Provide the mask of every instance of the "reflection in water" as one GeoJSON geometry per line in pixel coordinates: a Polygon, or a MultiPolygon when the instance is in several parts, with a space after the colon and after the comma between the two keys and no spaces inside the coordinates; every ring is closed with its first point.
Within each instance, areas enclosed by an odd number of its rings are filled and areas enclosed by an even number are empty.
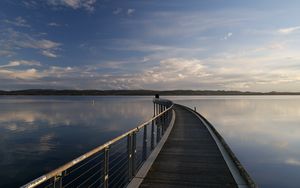
{"type": "MultiPolygon", "coordinates": [[[[153,114],[152,97],[0,97],[0,169],[5,169],[0,171],[0,187],[14,187],[22,184],[40,175],[53,169],[116,136],[134,127],[139,123],[149,118],[153,114]]],[[[300,97],[296,96],[241,96],[199,97],[167,97],[178,103],[193,107],[197,107],[197,111],[204,115],[217,129],[221,133],[240,160],[260,187],[299,187],[300,183],[300,97]]]]}
{"type": "Polygon", "coordinates": [[[222,135],[260,187],[299,187],[300,183],[300,103],[300,96],[233,96],[231,97],[221,96],[219,97],[169,97],[170,99],[193,108],[194,107],[212,123],[222,135]]]}
{"type": "Polygon", "coordinates": [[[136,126],[141,122],[151,117],[153,110],[152,97],[0,97],[0,103],[1,107],[0,112],[0,169],[5,169],[0,171],[0,187],[15,187],[26,183],[36,177],[53,169],[101,144],[118,135],[136,126]]]}

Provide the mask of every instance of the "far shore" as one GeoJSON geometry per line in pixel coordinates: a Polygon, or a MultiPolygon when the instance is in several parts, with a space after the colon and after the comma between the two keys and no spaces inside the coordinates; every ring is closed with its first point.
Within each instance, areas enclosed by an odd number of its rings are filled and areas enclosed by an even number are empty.
{"type": "Polygon", "coordinates": [[[206,96],[210,95],[215,96],[222,95],[229,95],[227,96],[234,95],[300,95],[300,92],[278,92],[274,91],[270,92],[261,92],[241,91],[237,91],[215,90],[167,90],[163,91],[157,90],[67,90],[45,89],[29,89],[27,90],[1,91],[0,90],[0,95],[12,95],[47,96],[52,96],[50,95],[59,96],[152,96],[158,94],[164,96],[194,96],[199,95],[206,96]]]}

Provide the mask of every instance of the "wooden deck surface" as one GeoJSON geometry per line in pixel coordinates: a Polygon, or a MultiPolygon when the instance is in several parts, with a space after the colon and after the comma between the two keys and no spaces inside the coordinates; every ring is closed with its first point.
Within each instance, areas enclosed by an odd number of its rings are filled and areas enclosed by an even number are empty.
{"type": "Polygon", "coordinates": [[[170,134],[169,137],[140,187],[144,188],[149,187],[160,187],[162,188],[175,187],[237,187],[236,183],[229,170],[214,140],[207,129],[198,118],[195,114],[178,105],[175,105],[176,119],[173,129],[170,134]]]}

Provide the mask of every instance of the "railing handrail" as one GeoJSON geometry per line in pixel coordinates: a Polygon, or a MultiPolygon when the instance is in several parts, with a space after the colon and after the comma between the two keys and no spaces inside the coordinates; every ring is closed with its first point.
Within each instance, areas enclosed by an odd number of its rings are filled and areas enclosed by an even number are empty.
{"type": "Polygon", "coordinates": [[[151,118],[147,121],[143,123],[123,134],[99,146],[82,155],[67,163],[53,170],[48,173],[41,176],[37,178],[22,186],[21,188],[30,188],[38,185],[52,178],[61,173],[69,168],[100,151],[108,147],[116,142],[133,133],[138,131],[150,123],[154,120],[161,116],[168,111],[171,110],[174,105],[172,101],[166,100],[157,99],[153,99],[154,104],[155,103],[162,102],[170,102],[171,106],[162,112],[151,118]]]}

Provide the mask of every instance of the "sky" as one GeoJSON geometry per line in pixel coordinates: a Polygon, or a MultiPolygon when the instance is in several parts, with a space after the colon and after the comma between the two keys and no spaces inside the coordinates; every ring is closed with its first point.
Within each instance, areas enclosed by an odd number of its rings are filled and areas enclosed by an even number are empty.
{"type": "Polygon", "coordinates": [[[294,0],[253,0],[249,1],[231,0],[129,0],[0,0],[0,90],[39,89],[143,89],[166,90],[180,89],[207,90],[273,91],[300,91],[300,1],[294,0]]]}

